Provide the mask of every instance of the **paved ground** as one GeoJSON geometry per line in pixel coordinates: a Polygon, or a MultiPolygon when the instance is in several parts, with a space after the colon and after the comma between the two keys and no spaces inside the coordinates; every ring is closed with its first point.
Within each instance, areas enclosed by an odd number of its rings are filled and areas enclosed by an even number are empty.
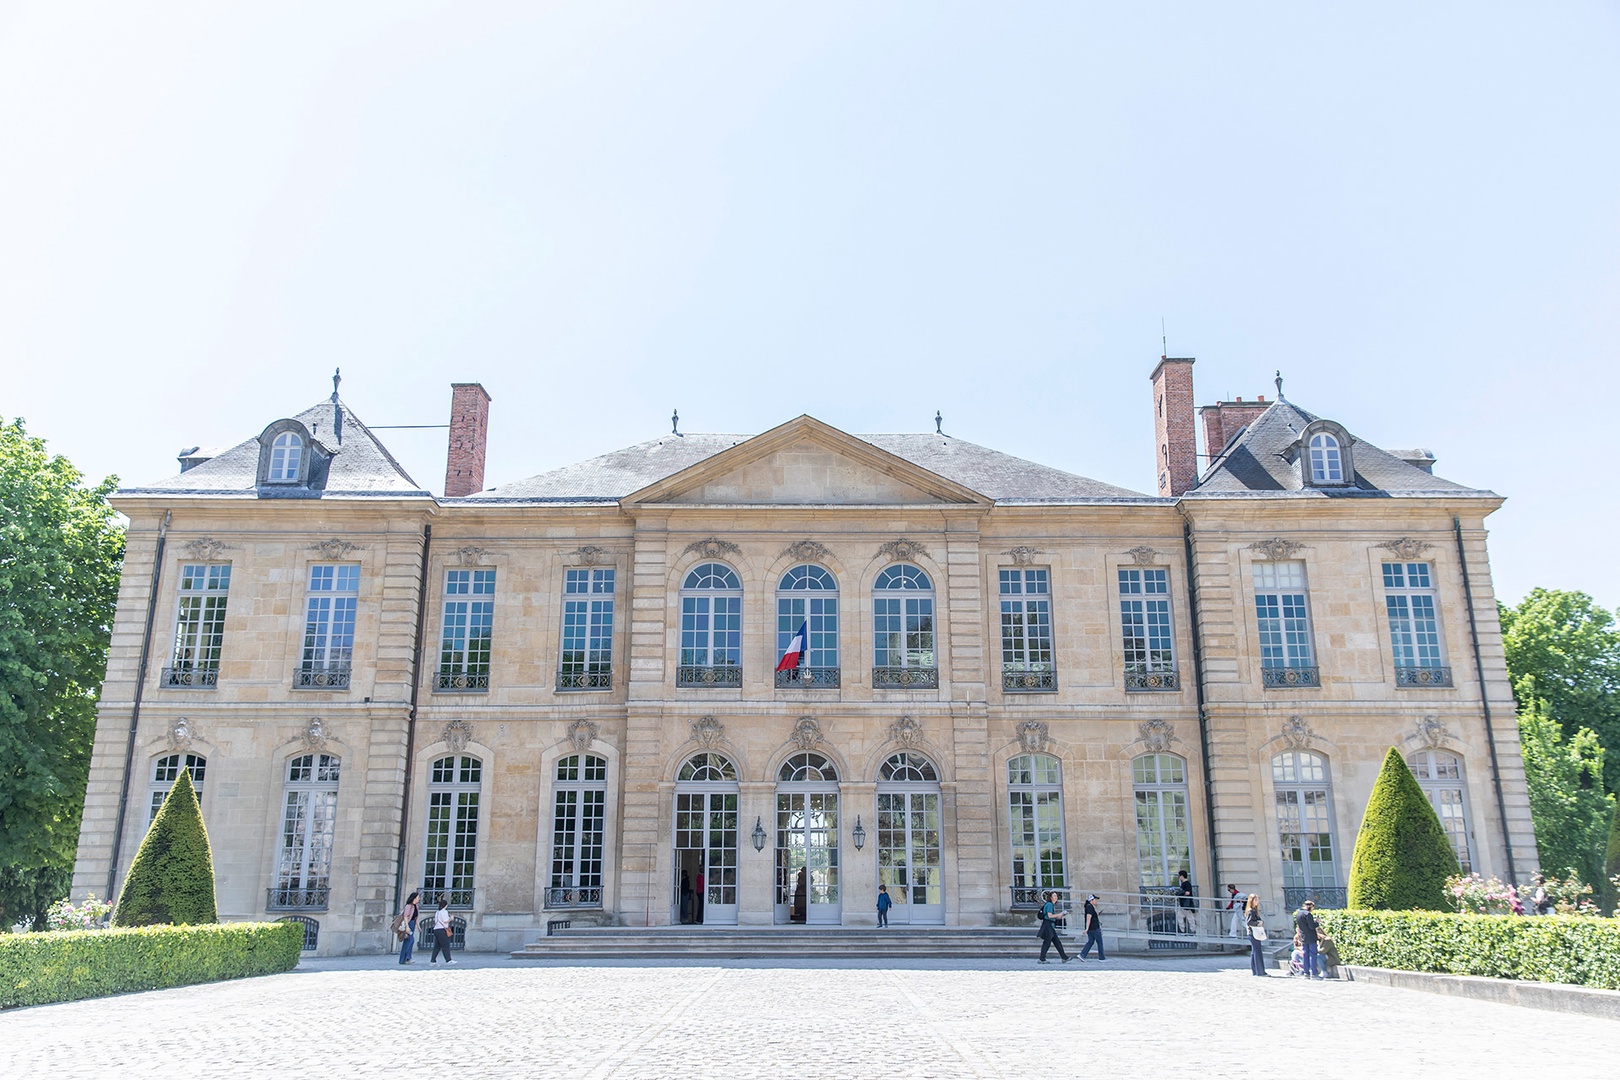
{"type": "Polygon", "coordinates": [[[403,970],[388,957],[309,961],[285,975],[0,1013],[0,1077],[389,1077],[608,1077],[827,1078],[988,1077],[1208,1078],[1213,1077],[1521,1077],[1531,1072],[1575,1076],[1613,1075],[1620,1023],[1359,984],[1254,978],[1235,960],[1120,960],[1040,966],[1031,961],[907,962],[732,961],[723,966],[672,962],[539,963],[466,955],[451,969],[420,962],[403,970]]]}

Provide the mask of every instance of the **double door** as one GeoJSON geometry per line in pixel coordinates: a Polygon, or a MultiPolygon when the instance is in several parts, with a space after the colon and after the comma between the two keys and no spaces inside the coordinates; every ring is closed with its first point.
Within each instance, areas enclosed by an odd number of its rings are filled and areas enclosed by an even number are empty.
{"type": "Polygon", "coordinates": [[[841,920],[838,800],[837,791],[777,791],[775,923],[838,924],[841,920]]]}
{"type": "Polygon", "coordinates": [[[938,924],[943,922],[943,874],[941,854],[940,797],[938,791],[880,791],[877,795],[877,834],[878,884],[886,887],[892,902],[888,917],[891,923],[938,924]]]}
{"type": "Polygon", "coordinates": [[[737,922],[737,849],[738,795],[735,790],[686,791],[676,793],[671,922],[734,926],[737,922]]]}

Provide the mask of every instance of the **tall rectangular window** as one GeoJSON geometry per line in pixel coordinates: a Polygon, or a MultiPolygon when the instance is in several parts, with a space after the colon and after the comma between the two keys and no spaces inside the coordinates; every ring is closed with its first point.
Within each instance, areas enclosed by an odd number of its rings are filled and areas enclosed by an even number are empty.
{"type": "Polygon", "coordinates": [[[230,564],[184,564],[181,568],[177,617],[171,662],[163,671],[162,684],[169,687],[210,688],[216,686],[231,571],[230,564]]]}
{"type": "Polygon", "coordinates": [[[341,761],[336,755],[306,754],[289,760],[284,796],[281,841],[276,886],[270,890],[269,905],[270,910],[303,909],[327,910],[330,884],[330,868],[335,831],[337,800],[341,761]]]}
{"type": "Polygon", "coordinates": [[[1130,567],[1118,569],[1123,655],[1127,690],[1174,690],[1179,688],[1173,649],[1173,632],[1170,607],[1168,570],[1161,568],[1130,567]]]}
{"type": "Polygon", "coordinates": [[[464,909],[473,907],[482,762],[476,757],[451,755],[434,760],[429,776],[424,868],[422,882],[423,908],[431,910],[442,896],[450,907],[464,909]]]}
{"type": "Polygon", "coordinates": [[[495,569],[451,569],[446,576],[440,663],[436,689],[458,691],[487,691],[489,687],[495,581],[495,569]]]}
{"type": "Polygon", "coordinates": [[[1003,682],[1003,689],[1009,691],[1056,690],[1048,569],[999,569],[999,587],[1003,682]]]}
{"type": "Polygon", "coordinates": [[[562,647],[557,684],[558,690],[609,689],[612,683],[612,645],[614,625],[615,570],[611,569],[569,569],[565,571],[562,647]]]}
{"type": "Polygon", "coordinates": [[[1275,561],[1255,563],[1255,598],[1264,685],[1270,687],[1320,686],[1309,621],[1304,563],[1299,561],[1275,561]]]}
{"type": "Polygon", "coordinates": [[[1451,686],[1451,674],[1442,657],[1435,596],[1430,565],[1426,563],[1385,562],[1382,567],[1387,612],[1398,686],[1451,686]]]}
{"type": "Polygon", "coordinates": [[[295,685],[302,688],[342,689],[349,686],[351,669],[360,569],[357,565],[339,564],[318,564],[310,567],[302,657],[295,685]]]}

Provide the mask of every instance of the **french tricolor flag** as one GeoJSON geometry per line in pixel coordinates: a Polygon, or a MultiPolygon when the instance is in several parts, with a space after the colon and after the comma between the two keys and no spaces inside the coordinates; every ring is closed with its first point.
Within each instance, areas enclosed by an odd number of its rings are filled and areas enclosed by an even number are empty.
{"type": "Polygon", "coordinates": [[[804,621],[794,634],[776,668],[778,672],[794,670],[799,667],[806,651],[807,645],[807,621],[804,621]]]}

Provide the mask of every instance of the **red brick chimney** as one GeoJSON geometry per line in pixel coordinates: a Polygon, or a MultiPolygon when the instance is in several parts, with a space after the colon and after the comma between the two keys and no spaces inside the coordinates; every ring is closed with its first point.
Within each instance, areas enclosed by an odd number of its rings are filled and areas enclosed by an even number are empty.
{"type": "Polygon", "coordinates": [[[1192,372],[1193,358],[1162,358],[1151,375],[1153,387],[1156,444],[1157,493],[1162,497],[1178,497],[1197,483],[1198,472],[1192,372]]]}
{"type": "Polygon", "coordinates": [[[1200,407],[1198,411],[1204,423],[1205,447],[1211,461],[1218,456],[1229,440],[1242,428],[1257,419],[1271,405],[1261,396],[1252,402],[1246,402],[1240,397],[1234,401],[1218,403],[1200,407]]]}
{"type": "Polygon", "coordinates": [[[480,383],[454,383],[452,387],[452,399],[445,490],[446,497],[461,497],[483,490],[488,420],[490,397],[480,383]]]}

